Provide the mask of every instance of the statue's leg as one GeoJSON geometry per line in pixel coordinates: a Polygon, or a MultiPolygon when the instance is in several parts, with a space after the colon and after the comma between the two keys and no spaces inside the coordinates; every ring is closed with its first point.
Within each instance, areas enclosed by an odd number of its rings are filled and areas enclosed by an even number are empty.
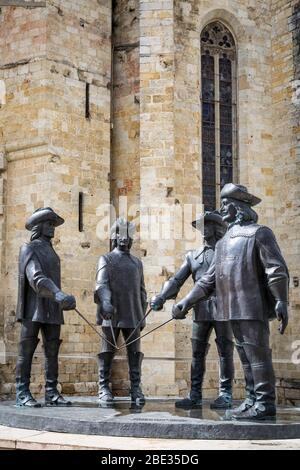
{"type": "Polygon", "coordinates": [[[213,327],[213,323],[208,321],[199,322],[193,321],[192,340],[191,338],[192,346],[191,378],[191,389],[189,395],[185,398],[176,402],[175,405],[178,408],[186,408],[184,409],[198,408],[202,408],[202,387],[206,366],[206,357],[210,346],[208,342],[213,327]]]}
{"type": "Polygon", "coordinates": [[[232,413],[232,419],[260,420],[273,419],[276,415],[276,406],[275,402],[276,398],[275,389],[275,377],[272,362],[272,355],[269,346],[269,331],[268,324],[255,320],[251,321],[245,320],[240,320],[240,329],[243,339],[242,346],[245,354],[250,365],[253,381],[255,400],[255,404],[247,410],[241,414],[232,413]]]}
{"type": "Polygon", "coordinates": [[[246,352],[243,344],[244,340],[239,321],[232,321],[230,322],[236,342],[236,349],[239,355],[244,374],[246,395],[245,400],[237,407],[228,412],[226,416],[230,419],[232,415],[237,416],[243,416],[245,412],[255,404],[254,382],[252,374],[251,365],[247,357],[246,352]]]}
{"type": "Polygon", "coordinates": [[[216,335],[216,342],[219,358],[219,396],[211,405],[211,409],[227,409],[232,407],[232,385],[234,377],[234,366],[233,355],[234,345],[232,339],[232,330],[229,321],[220,322],[214,322],[214,327],[216,335]]]}
{"type": "Polygon", "coordinates": [[[39,342],[38,335],[40,327],[39,323],[28,320],[24,320],[22,324],[20,337],[18,357],[16,367],[16,406],[40,407],[41,406],[32,396],[30,390],[30,381],[32,361],[33,355],[39,342]]]}
{"type": "MultiPolygon", "coordinates": [[[[142,406],[145,402],[145,398],[141,388],[141,368],[144,355],[140,350],[140,339],[131,344],[127,348],[127,352],[129,368],[129,374],[131,386],[130,391],[131,401],[142,406]]],[[[133,329],[122,329],[125,342],[132,333],[133,329]]],[[[140,336],[140,329],[137,329],[135,333],[130,337],[130,342],[133,341],[140,336]]]]}
{"type": "Polygon", "coordinates": [[[58,359],[60,346],[62,342],[60,338],[61,325],[44,324],[42,327],[43,345],[45,357],[45,402],[46,406],[71,406],[71,402],[64,399],[57,389],[58,381],[58,359]]]}
{"type": "MultiPolygon", "coordinates": [[[[111,329],[108,327],[102,327],[102,334],[111,344],[103,339],[102,344],[102,348],[101,352],[97,357],[98,361],[99,373],[99,404],[102,406],[110,406],[113,402],[113,396],[112,392],[110,388],[110,381],[111,371],[115,349],[112,345],[113,344],[113,339],[111,329]]],[[[117,342],[120,331],[120,328],[114,328],[114,333],[117,342]]]]}
{"type": "Polygon", "coordinates": [[[255,401],[254,385],[254,381],[252,373],[251,365],[247,357],[244,347],[243,343],[239,343],[237,340],[236,345],[236,349],[239,355],[243,370],[244,373],[245,383],[246,398],[242,405],[239,407],[245,411],[254,405],[255,401]]]}

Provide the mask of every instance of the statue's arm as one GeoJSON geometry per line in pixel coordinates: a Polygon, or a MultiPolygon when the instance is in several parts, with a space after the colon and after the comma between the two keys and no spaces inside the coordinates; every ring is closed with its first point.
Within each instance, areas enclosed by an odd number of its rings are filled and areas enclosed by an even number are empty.
{"type": "Polygon", "coordinates": [[[173,317],[177,319],[181,319],[185,317],[187,313],[198,301],[203,300],[209,298],[215,289],[215,254],[214,257],[207,272],[196,282],[193,288],[187,295],[187,296],[178,303],[173,307],[173,317]]]}
{"type": "Polygon", "coordinates": [[[161,310],[166,300],[171,299],[175,299],[177,296],[181,288],[185,282],[191,274],[191,266],[187,255],[184,262],[174,276],[165,282],[160,293],[156,296],[151,299],[151,307],[155,310],[161,310]]]}
{"type": "Polygon", "coordinates": [[[258,248],[259,257],[263,267],[267,280],[268,287],[276,301],[281,301],[288,302],[288,294],[289,276],[288,269],[274,235],[272,231],[266,227],[262,227],[256,234],[256,240],[258,248]]]}
{"type": "Polygon", "coordinates": [[[143,271],[143,267],[141,264],[141,301],[143,308],[144,313],[146,312],[147,306],[147,292],[145,286],[144,275],[143,271]]]}
{"type": "Polygon", "coordinates": [[[101,256],[98,263],[97,270],[96,278],[95,297],[95,301],[100,304],[102,313],[113,311],[112,300],[112,294],[110,286],[109,274],[107,262],[106,258],[103,256],[101,256]]]}
{"type": "Polygon", "coordinates": [[[49,278],[44,274],[42,268],[38,259],[33,253],[25,267],[26,276],[30,286],[39,297],[46,298],[50,299],[59,304],[63,310],[72,310],[76,308],[76,301],[73,295],[66,294],[60,290],[60,288],[49,278]]]}
{"type": "Polygon", "coordinates": [[[181,288],[185,282],[191,274],[191,266],[187,256],[185,260],[175,275],[165,282],[160,295],[166,300],[176,298],[181,288]]]}
{"type": "Polygon", "coordinates": [[[28,280],[29,284],[36,294],[40,297],[48,298],[55,301],[55,295],[59,293],[60,289],[56,285],[51,279],[44,275],[40,264],[36,256],[32,255],[26,266],[26,276],[28,280]]]}
{"type": "Polygon", "coordinates": [[[288,299],[289,277],[288,269],[274,235],[272,231],[265,227],[261,227],[256,234],[256,242],[260,261],[262,264],[267,281],[268,288],[276,302],[275,307],[275,311],[277,318],[281,323],[279,329],[280,333],[283,334],[288,324],[288,299]]]}

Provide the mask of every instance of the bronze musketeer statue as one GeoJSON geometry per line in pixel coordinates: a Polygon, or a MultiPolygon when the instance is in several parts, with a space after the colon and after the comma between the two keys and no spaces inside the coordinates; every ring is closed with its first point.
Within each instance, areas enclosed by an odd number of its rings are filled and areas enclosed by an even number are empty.
{"type": "Polygon", "coordinates": [[[23,245],[20,250],[19,261],[19,279],[18,302],[16,316],[18,321],[22,323],[18,357],[16,368],[16,406],[39,407],[40,405],[32,396],[30,390],[30,379],[33,354],[39,342],[38,335],[41,330],[45,357],[45,405],[70,406],[70,402],[65,400],[57,390],[58,378],[58,354],[61,343],[60,336],[61,325],[64,323],[63,310],[73,310],[76,306],[75,296],[66,294],[61,291],[61,277],[60,260],[52,245],[51,240],[54,236],[55,228],[63,224],[64,220],[49,207],[37,209],[26,222],[26,229],[31,231],[31,241],[23,245]]]}
{"type": "Polygon", "coordinates": [[[103,336],[108,340],[102,342],[102,352],[98,355],[99,369],[99,403],[105,406],[113,403],[113,396],[109,384],[113,359],[116,349],[113,344],[122,332],[125,341],[130,340],[127,347],[127,352],[129,367],[129,375],[131,384],[130,393],[132,402],[142,405],[145,401],[140,385],[141,379],[141,366],[144,354],[140,351],[140,332],[146,324],[142,321],[147,307],[147,296],[144,283],[143,266],[141,261],[130,253],[135,228],[133,224],[120,217],[114,224],[111,229],[112,251],[100,257],[97,269],[95,295],[95,301],[98,305],[97,316],[97,324],[102,325],[103,336]]]}
{"type": "MultiPolygon", "coordinates": [[[[229,322],[215,321],[216,299],[214,291],[208,300],[201,300],[195,304],[193,309],[192,348],[191,379],[191,389],[188,397],[175,403],[177,408],[198,408],[202,406],[202,387],[206,366],[206,357],[210,346],[208,342],[213,329],[216,335],[216,343],[219,356],[219,397],[211,404],[211,408],[218,408],[223,409],[230,408],[232,404],[232,385],[234,373],[232,332],[229,322]]],[[[190,252],[186,255],[185,261],[175,275],[168,280],[164,285],[161,292],[151,300],[151,307],[155,310],[161,310],[167,299],[176,298],[185,281],[191,276],[196,283],[208,270],[212,261],[216,244],[222,237],[227,229],[218,211],[207,212],[195,221],[193,225],[196,229],[204,231],[204,247],[190,252]]]]}
{"type": "Polygon", "coordinates": [[[257,224],[258,217],[252,207],[262,201],[248,192],[246,187],[230,183],[225,185],[221,192],[221,212],[223,219],[228,225],[228,231],[216,245],[215,255],[209,270],[198,280],[190,293],[173,308],[173,316],[177,319],[183,319],[190,308],[202,299],[207,299],[216,289],[217,305],[216,320],[230,322],[244,371],[247,396],[241,406],[226,414],[230,419],[253,420],[273,419],[276,415],[275,392],[275,379],[272,362],[272,354],[269,345],[269,320],[276,318],[281,322],[279,330],[282,335],[288,323],[288,292],[289,276],[287,267],[273,233],[268,227],[257,224]]]}

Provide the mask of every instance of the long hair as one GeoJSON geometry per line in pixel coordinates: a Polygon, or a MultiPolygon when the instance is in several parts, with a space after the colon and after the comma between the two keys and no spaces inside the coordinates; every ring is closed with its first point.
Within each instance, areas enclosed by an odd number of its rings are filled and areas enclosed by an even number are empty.
{"type": "Polygon", "coordinates": [[[216,241],[219,241],[225,234],[227,229],[225,225],[223,226],[222,226],[219,224],[215,224],[215,237],[216,241]]]}
{"type": "Polygon", "coordinates": [[[237,211],[236,218],[236,222],[239,223],[251,223],[249,222],[257,223],[258,219],[258,214],[253,210],[250,205],[241,201],[233,200],[232,201],[237,211]]]}
{"type": "Polygon", "coordinates": [[[42,231],[42,223],[39,223],[32,228],[31,232],[31,236],[30,240],[33,241],[41,237],[42,231]]]}
{"type": "MultiPolygon", "coordinates": [[[[212,221],[209,221],[205,222],[205,225],[210,225],[213,229],[213,237],[214,241],[213,244],[216,244],[224,235],[227,229],[226,224],[222,225],[212,221]]],[[[212,244],[212,241],[211,242],[212,244]]]]}

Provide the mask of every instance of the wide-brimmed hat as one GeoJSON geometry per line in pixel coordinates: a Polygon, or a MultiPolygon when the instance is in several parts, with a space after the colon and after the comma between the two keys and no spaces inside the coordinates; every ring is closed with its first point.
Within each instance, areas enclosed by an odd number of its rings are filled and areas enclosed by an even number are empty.
{"type": "Polygon", "coordinates": [[[225,184],[221,191],[221,199],[226,198],[230,198],[238,200],[246,203],[250,205],[250,206],[254,206],[260,203],[261,199],[249,193],[246,187],[242,185],[230,183],[226,184],[225,184]]]}
{"type": "Polygon", "coordinates": [[[204,213],[199,215],[196,220],[192,221],[192,226],[198,230],[200,230],[204,226],[205,222],[212,222],[223,227],[223,228],[227,227],[223,221],[222,217],[218,211],[205,211],[204,213]]]}
{"type": "Polygon", "coordinates": [[[32,230],[32,228],[40,223],[51,220],[52,221],[53,221],[56,227],[61,225],[64,223],[64,219],[54,212],[52,208],[48,207],[44,208],[40,208],[35,211],[28,219],[26,222],[25,226],[28,231],[32,230]]]}

